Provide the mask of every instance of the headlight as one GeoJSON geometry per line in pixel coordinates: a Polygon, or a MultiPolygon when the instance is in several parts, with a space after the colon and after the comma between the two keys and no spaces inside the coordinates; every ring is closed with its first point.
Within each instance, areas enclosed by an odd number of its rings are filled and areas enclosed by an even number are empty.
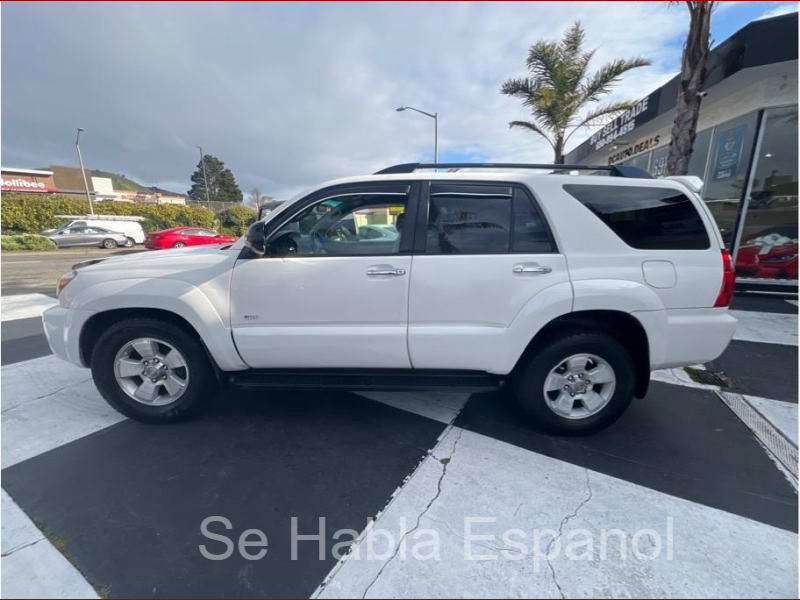
{"type": "Polygon", "coordinates": [[[775,257],[761,258],[759,262],[787,262],[793,260],[797,258],[797,254],[787,254],[775,257]]]}
{"type": "Polygon", "coordinates": [[[74,270],[69,272],[68,272],[61,276],[58,281],[56,295],[60,295],[61,291],[77,276],[78,272],[74,270]]]}

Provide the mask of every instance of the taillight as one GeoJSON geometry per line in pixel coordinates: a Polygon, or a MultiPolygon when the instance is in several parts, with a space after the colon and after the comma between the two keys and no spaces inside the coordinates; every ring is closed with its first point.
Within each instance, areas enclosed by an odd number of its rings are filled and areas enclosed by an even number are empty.
{"type": "Polygon", "coordinates": [[[716,307],[727,307],[731,302],[734,290],[735,278],[735,272],[733,267],[731,255],[727,250],[722,249],[723,273],[722,285],[719,293],[714,305],[716,307]]]}

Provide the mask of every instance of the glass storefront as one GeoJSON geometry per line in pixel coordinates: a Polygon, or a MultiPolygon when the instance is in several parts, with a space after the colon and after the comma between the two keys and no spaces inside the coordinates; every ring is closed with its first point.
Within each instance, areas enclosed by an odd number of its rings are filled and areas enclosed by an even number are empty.
{"type": "Polygon", "coordinates": [[[798,276],[798,108],[793,106],[765,110],[762,125],[761,138],[755,162],[749,203],[746,209],[736,261],[736,268],[738,276],[762,279],[797,280],[798,276]]]}
{"type": "MultiPolygon", "coordinates": [[[[734,245],[739,214],[744,214],[740,240],[737,248],[736,269],[738,276],[766,280],[797,280],[798,209],[798,106],[765,109],[763,113],[758,152],[754,160],[750,199],[746,206],[741,205],[747,182],[747,174],[758,127],[759,111],[749,113],[697,133],[688,173],[700,177],[705,181],[703,195],[729,249],[734,245]]],[[[665,176],[668,146],[662,146],[627,160],[623,164],[643,168],[656,177],[665,176]]]]}

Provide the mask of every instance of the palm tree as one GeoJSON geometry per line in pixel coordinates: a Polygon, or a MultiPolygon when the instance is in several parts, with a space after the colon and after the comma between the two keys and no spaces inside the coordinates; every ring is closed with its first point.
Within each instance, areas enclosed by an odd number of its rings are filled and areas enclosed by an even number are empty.
{"type": "Polygon", "coordinates": [[[631,101],[614,102],[590,108],[587,113],[581,114],[583,110],[609,92],[624,73],[632,69],[650,65],[650,61],[640,57],[629,59],[617,59],[603,66],[592,75],[588,75],[588,66],[596,50],[583,52],[585,33],[580,22],[576,22],[565,34],[561,41],[538,41],[530,47],[526,64],[530,77],[508,79],[501,86],[501,93],[521,99],[524,106],[530,109],[533,117],[533,121],[510,121],[509,127],[519,127],[527,129],[545,138],[554,151],[556,164],[563,164],[566,143],[572,134],[580,128],[599,124],[612,119],[635,104],[631,101]]]}
{"type": "Polygon", "coordinates": [[[690,16],[690,25],[683,51],[679,79],[676,115],[671,132],[671,138],[667,160],[667,173],[671,175],[683,175],[688,173],[688,165],[693,149],[703,89],[706,77],[706,65],[710,47],[710,30],[711,14],[714,7],[714,1],[686,1],[690,16]]]}

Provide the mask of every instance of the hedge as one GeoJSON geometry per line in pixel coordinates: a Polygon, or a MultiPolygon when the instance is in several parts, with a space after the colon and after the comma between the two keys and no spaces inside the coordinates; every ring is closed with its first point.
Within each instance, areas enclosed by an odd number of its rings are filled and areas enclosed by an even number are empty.
{"type": "MultiPolygon", "coordinates": [[[[39,233],[43,230],[58,227],[64,220],[54,216],[58,214],[69,215],[83,215],[88,213],[88,206],[85,199],[58,195],[44,197],[40,195],[4,193],[0,202],[0,214],[3,233],[7,234],[20,233],[39,233]]],[[[191,225],[211,228],[215,227],[216,216],[209,208],[190,205],[174,205],[136,204],[108,201],[94,204],[96,214],[125,215],[143,216],[146,220],[141,224],[146,232],[184,225],[191,225]]]]}
{"type": "Polygon", "coordinates": [[[43,236],[26,234],[19,235],[4,235],[0,236],[0,249],[4,251],[27,250],[56,250],[57,246],[53,241],[43,236]]]}
{"type": "Polygon", "coordinates": [[[221,232],[231,235],[236,235],[240,236],[246,234],[248,227],[257,219],[258,211],[254,208],[242,205],[232,206],[218,213],[218,218],[220,222],[220,228],[221,232]]]}

